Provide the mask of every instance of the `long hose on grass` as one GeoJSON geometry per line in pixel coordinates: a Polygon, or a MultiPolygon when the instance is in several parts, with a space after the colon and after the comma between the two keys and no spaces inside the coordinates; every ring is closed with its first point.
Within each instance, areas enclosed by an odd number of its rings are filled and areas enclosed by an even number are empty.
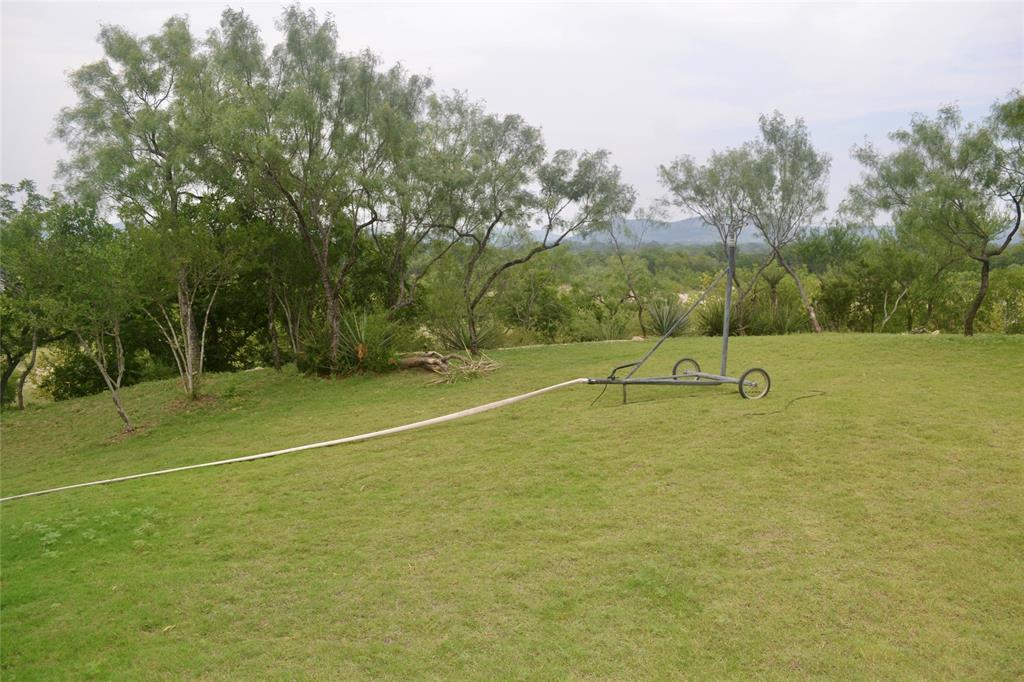
{"type": "Polygon", "coordinates": [[[251,455],[142,473],[52,488],[0,498],[0,503],[16,499],[54,493],[79,488],[102,485],[155,476],[203,468],[258,460],[307,450],[363,441],[443,423],[470,416],[502,407],[569,386],[588,382],[587,378],[578,378],[515,396],[445,415],[382,430],[315,443],[251,455]]]}

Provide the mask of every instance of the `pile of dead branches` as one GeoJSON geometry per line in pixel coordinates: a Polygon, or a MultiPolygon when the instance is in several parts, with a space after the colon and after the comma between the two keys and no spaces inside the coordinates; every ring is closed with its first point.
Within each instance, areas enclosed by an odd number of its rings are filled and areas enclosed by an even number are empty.
{"type": "Polygon", "coordinates": [[[453,384],[460,380],[472,379],[492,372],[499,368],[499,363],[482,354],[475,356],[468,353],[446,355],[433,351],[404,355],[398,359],[400,369],[409,369],[418,368],[435,373],[437,377],[429,383],[436,384],[453,384]]]}

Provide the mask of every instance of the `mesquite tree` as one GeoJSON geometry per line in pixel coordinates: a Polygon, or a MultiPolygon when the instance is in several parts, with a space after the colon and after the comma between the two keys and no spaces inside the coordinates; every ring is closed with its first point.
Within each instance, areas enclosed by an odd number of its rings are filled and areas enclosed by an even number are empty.
{"type": "Polygon", "coordinates": [[[698,165],[692,157],[682,156],[673,161],[669,166],[659,166],[659,178],[662,185],[669,191],[671,203],[690,212],[700,218],[704,223],[716,227],[724,247],[730,235],[737,236],[750,220],[750,197],[746,187],[751,172],[752,154],[748,146],[721,152],[712,152],[706,164],[698,165]]]}
{"type": "Polygon", "coordinates": [[[483,212],[473,229],[460,232],[460,237],[471,247],[463,280],[463,289],[471,351],[478,351],[478,309],[498,278],[512,268],[528,262],[539,254],[559,246],[571,235],[585,236],[599,229],[605,229],[610,221],[631,211],[635,198],[634,190],[621,182],[619,168],[609,163],[609,153],[603,150],[581,153],[569,150],[558,150],[550,160],[536,167],[537,192],[523,200],[514,198],[528,191],[524,186],[506,188],[513,196],[508,213],[502,209],[483,212]],[[504,234],[501,229],[524,228],[532,223],[538,233],[536,238],[520,233],[522,246],[514,250],[511,258],[504,257],[492,262],[485,262],[482,257],[504,234]]]}
{"type": "Polygon", "coordinates": [[[637,256],[648,230],[660,227],[665,224],[651,212],[639,209],[631,220],[622,219],[609,221],[607,226],[602,232],[611,241],[612,252],[621,272],[626,289],[618,303],[632,302],[636,308],[637,320],[641,335],[646,336],[647,330],[644,318],[648,311],[654,286],[653,279],[646,262],[637,256]]]}
{"type": "Polygon", "coordinates": [[[456,154],[461,151],[457,135],[452,135],[452,122],[440,101],[429,93],[430,80],[420,77],[409,77],[400,69],[392,69],[380,76],[381,105],[376,115],[378,125],[386,128],[382,174],[382,181],[370,186],[371,195],[379,218],[369,229],[372,244],[386,265],[387,290],[385,302],[393,316],[416,302],[419,287],[425,276],[456,244],[441,222],[448,211],[445,178],[462,159],[452,158],[453,147],[456,154]]]}
{"type": "MultiPolygon", "coordinates": [[[[179,330],[179,338],[166,337],[179,362],[183,389],[190,398],[198,396],[202,365],[204,328],[197,319],[196,304],[202,297],[212,304],[206,269],[195,260],[194,223],[184,214],[209,194],[212,179],[203,164],[210,107],[208,70],[183,17],[173,17],[165,23],[160,33],[140,38],[117,26],[103,26],[99,38],[105,58],[72,72],[69,81],[79,101],[61,112],[56,132],[72,151],[71,160],[60,167],[73,193],[89,202],[100,199],[110,203],[126,224],[158,234],[166,259],[157,270],[170,274],[166,296],[173,301],[173,314],[159,320],[164,331],[179,330]]],[[[160,305],[168,313],[172,305],[160,305]]]]}
{"type": "Polygon", "coordinates": [[[9,381],[20,364],[26,362],[16,385],[16,398],[19,409],[24,407],[23,387],[34,368],[39,347],[62,338],[63,332],[49,323],[46,308],[46,294],[54,269],[45,245],[46,227],[52,203],[49,199],[37,193],[32,181],[24,180],[16,186],[8,184],[0,185],[0,252],[4,256],[0,273],[0,404],[5,404],[11,398],[7,393],[9,381]]]}
{"type": "MultiPolygon", "coordinates": [[[[737,238],[744,227],[750,223],[751,196],[748,190],[753,170],[753,156],[751,144],[735,149],[729,149],[723,152],[713,152],[704,165],[697,164],[691,156],[680,156],[668,166],[659,166],[659,178],[662,185],[668,190],[670,203],[699,217],[704,223],[716,227],[724,249],[730,236],[737,238]]],[[[760,275],[775,256],[771,254],[755,274],[747,290],[740,295],[740,303],[750,291],[760,275]]]]}
{"type": "Polygon", "coordinates": [[[559,247],[569,235],[587,235],[630,211],[636,198],[631,187],[622,183],[619,168],[610,163],[608,152],[556,151],[547,162],[540,132],[517,116],[499,117],[485,113],[481,106],[456,96],[445,101],[456,142],[451,145],[455,157],[465,160],[444,178],[447,201],[447,228],[466,249],[461,291],[470,352],[479,351],[479,309],[499,277],[512,268],[528,262],[541,253],[559,247]],[[496,259],[492,258],[498,246],[506,247],[496,259]]]}
{"type": "Polygon", "coordinates": [[[122,402],[120,391],[125,374],[125,352],[121,335],[122,324],[137,308],[139,303],[130,273],[126,234],[98,217],[95,210],[75,205],[62,205],[52,208],[47,222],[46,249],[52,268],[46,291],[47,308],[53,324],[67,331],[93,362],[102,376],[126,431],[134,429],[122,402]]]}
{"type": "Polygon", "coordinates": [[[855,200],[888,212],[903,229],[946,242],[980,265],[979,288],[964,317],[964,334],[974,334],[974,321],[988,291],[991,260],[1005,251],[1020,228],[1022,198],[1024,194],[1024,104],[1018,92],[1006,102],[996,105],[992,119],[986,126],[965,123],[957,107],[943,107],[934,119],[915,115],[908,130],[895,131],[889,136],[899,147],[885,156],[868,144],[855,149],[854,156],[866,167],[861,184],[851,190],[855,200]]]}
{"type": "Polygon", "coordinates": [[[790,125],[778,111],[770,117],[762,115],[760,119],[761,138],[750,146],[753,158],[746,184],[748,216],[768,244],[774,259],[794,281],[814,331],[822,331],[813,305],[796,271],[787,261],[782,251],[802,236],[825,211],[830,157],[813,149],[805,123],[799,117],[790,125]]]}
{"type": "Polygon", "coordinates": [[[320,281],[329,335],[329,370],[339,369],[343,299],[368,237],[367,230],[381,220],[381,197],[388,194],[383,188],[402,153],[399,140],[409,132],[402,120],[418,112],[417,97],[402,98],[402,88],[415,91],[424,87],[415,76],[407,76],[399,67],[381,75],[376,57],[368,53],[348,55],[337,50],[337,30],[332,20],[319,21],[313,11],[305,12],[294,6],[286,9],[278,24],[286,39],[267,56],[257,28],[243,13],[226,10],[219,29],[209,41],[221,105],[213,128],[215,144],[232,177],[241,177],[251,190],[278,198],[287,209],[289,222],[301,237],[320,281]]]}

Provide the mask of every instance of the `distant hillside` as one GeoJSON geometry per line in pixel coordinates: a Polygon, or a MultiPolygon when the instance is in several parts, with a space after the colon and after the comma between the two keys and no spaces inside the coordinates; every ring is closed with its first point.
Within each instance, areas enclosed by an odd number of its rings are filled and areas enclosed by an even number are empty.
{"type": "MultiPolygon", "coordinates": [[[[702,245],[715,244],[719,242],[719,236],[716,228],[706,224],[699,218],[695,217],[668,223],[664,227],[647,229],[643,239],[644,243],[655,243],[667,245],[702,245]]],[[[762,240],[753,227],[747,227],[741,232],[739,244],[764,244],[762,240]]],[[[584,243],[598,244],[611,242],[606,234],[598,233],[589,237],[584,243]]],[[[639,221],[627,220],[626,222],[635,230],[644,229],[639,221]]]]}

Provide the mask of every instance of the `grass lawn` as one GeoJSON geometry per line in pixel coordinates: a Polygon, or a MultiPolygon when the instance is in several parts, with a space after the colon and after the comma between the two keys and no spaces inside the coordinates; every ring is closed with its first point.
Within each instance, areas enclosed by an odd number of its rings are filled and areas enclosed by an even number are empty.
{"type": "MultiPolygon", "coordinates": [[[[576,386],[484,415],[376,441],[3,503],[2,513],[2,673],[4,680],[79,678],[602,678],[696,677],[1021,678],[1024,672],[1024,337],[795,336],[733,339],[731,367],[764,366],[773,375],[773,392],[762,401],[743,401],[734,388],[633,388],[628,406],[613,387],[592,407],[600,387],[576,386]]],[[[598,376],[646,351],[648,343],[618,342],[495,351],[502,368],[493,375],[452,386],[429,385],[419,372],[326,381],[265,370],[209,377],[210,399],[185,405],[172,381],[126,389],[125,405],[142,432],[121,439],[113,406],[106,394],[3,414],[2,495],[324,440],[424,419],[580,376],[598,376]]],[[[651,361],[652,371],[665,374],[680,355],[692,355],[714,371],[717,339],[674,339],[651,361]]]]}

